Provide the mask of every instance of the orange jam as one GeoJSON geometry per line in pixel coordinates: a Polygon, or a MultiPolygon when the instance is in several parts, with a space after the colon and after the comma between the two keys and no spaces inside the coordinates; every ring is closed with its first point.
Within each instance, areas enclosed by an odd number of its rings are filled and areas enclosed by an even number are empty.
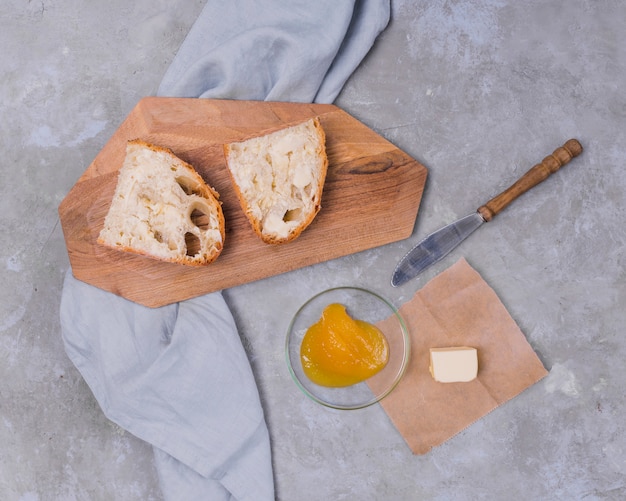
{"type": "Polygon", "coordinates": [[[316,384],[329,387],[343,387],[362,382],[380,371],[387,364],[389,353],[388,343],[383,333],[375,326],[367,322],[351,318],[343,305],[334,302],[325,308],[319,321],[309,327],[302,341],[300,352],[302,366],[307,377],[316,384]]]}

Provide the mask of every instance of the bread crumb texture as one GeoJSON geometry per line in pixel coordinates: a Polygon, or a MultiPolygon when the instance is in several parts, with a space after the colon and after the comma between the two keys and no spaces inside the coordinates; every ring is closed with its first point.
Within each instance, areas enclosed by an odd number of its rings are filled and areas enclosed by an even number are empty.
{"type": "Polygon", "coordinates": [[[283,243],[293,240],[311,223],[321,207],[321,200],[328,164],[325,147],[325,135],[318,118],[314,118],[300,124],[288,127],[272,133],[240,142],[228,144],[224,147],[229,172],[240,203],[255,231],[265,243],[283,243]]]}
{"type": "Polygon", "coordinates": [[[138,140],[128,141],[124,163],[120,171],[113,199],[98,240],[102,244],[124,251],[137,253],[161,260],[190,265],[205,265],[215,260],[222,251],[224,240],[224,218],[218,194],[206,184],[193,167],[175,156],[170,150],[138,140]]]}

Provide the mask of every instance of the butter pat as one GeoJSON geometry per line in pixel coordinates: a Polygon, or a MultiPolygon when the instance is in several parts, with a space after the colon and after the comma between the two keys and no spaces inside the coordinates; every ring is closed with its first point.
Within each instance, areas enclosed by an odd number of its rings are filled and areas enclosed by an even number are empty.
{"type": "Polygon", "coordinates": [[[478,370],[478,365],[477,352],[476,348],[464,346],[460,347],[436,348],[430,348],[430,371],[432,376],[436,381],[444,383],[459,382],[469,382],[476,378],[478,370]]]}

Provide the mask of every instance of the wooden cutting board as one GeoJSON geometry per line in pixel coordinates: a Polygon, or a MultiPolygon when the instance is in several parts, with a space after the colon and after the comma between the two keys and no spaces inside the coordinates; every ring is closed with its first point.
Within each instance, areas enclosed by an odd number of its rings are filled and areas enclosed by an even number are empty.
{"type": "Polygon", "coordinates": [[[78,279],[146,306],[157,307],[218,290],[239,285],[407,238],[412,233],[427,175],[426,168],[344,111],[333,105],[201,99],[147,97],[141,100],[103,148],[60,205],[59,213],[73,274],[78,279]],[[127,140],[139,138],[170,149],[179,157],[193,165],[207,183],[219,192],[226,222],[226,235],[223,253],[215,262],[205,267],[192,267],[164,262],[103,247],[96,242],[115,189],[118,171],[123,162],[127,140]],[[222,147],[224,143],[242,140],[305,120],[317,115],[325,131],[329,166],[322,199],[322,208],[312,224],[294,241],[279,246],[265,244],[255,234],[241,209],[228,178],[222,147]]]}

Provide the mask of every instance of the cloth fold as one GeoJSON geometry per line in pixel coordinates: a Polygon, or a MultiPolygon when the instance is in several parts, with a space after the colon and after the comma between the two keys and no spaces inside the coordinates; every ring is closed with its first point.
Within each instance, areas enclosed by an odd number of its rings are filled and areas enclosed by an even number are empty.
{"type": "Polygon", "coordinates": [[[333,103],[345,83],[371,48],[376,38],[388,24],[390,16],[390,0],[359,0],[345,1],[321,0],[314,2],[304,0],[277,0],[261,2],[239,0],[227,2],[208,1],[162,80],[158,93],[172,97],[193,97],[302,102],[333,103]]]}
{"type": "MultiPolygon", "coordinates": [[[[275,499],[269,435],[254,377],[230,310],[218,292],[152,310],[77,280],[68,269],[64,282],[60,312],[62,335],[67,354],[86,381],[107,418],[152,445],[161,488],[165,499],[260,500],[275,499]]],[[[389,21],[389,0],[310,1],[300,0],[237,0],[230,2],[208,1],[161,82],[158,95],[172,97],[195,97],[331,103],[389,21]]]]}
{"type": "MultiPolygon", "coordinates": [[[[79,281],[67,272],[61,306],[62,335],[67,352],[98,400],[107,417],[134,435],[152,444],[213,484],[235,470],[242,457],[254,458],[254,463],[232,487],[239,494],[235,499],[271,499],[273,492],[267,488],[267,479],[272,477],[269,438],[252,372],[231,314],[221,293],[214,293],[152,310],[79,281]]],[[[160,457],[159,464],[184,472],[184,468],[160,457]]],[[[162,483],[168,484],[177,475],[161,475],[162,483]]]]}

